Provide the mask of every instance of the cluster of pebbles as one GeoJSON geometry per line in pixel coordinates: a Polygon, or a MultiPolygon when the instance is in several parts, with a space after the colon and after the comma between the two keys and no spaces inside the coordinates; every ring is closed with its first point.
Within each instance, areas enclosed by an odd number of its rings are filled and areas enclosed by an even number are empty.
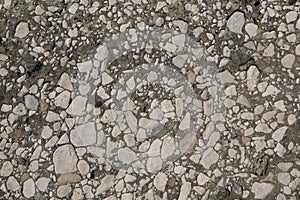
{"type": "Polygon", "coordinates": [[[0,199],[103,199],[107,200],[164,199],[287,199],[296,200],[300,198],[300,134],[300,3],[294,0],[278,1],[231,0],[226,2],[213,0],[180,1],[120,0],[97,1],[79,0],[32,1],[2,0],[0,7],[0,199]]]}

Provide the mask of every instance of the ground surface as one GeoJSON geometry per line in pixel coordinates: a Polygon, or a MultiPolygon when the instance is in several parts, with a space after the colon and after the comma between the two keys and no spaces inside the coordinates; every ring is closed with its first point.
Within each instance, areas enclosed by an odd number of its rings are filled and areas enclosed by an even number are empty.
{"type": "Polygon", "coordinates": [[[281,1],[261,1],[245,0],[216,1],[138,0],[124,1],[52,0],[0,0],[0,199],[120,199],[124,200],[139,199],[294,199],[300,199],[300,115],[300,2],[295,0],[281,1]]]}

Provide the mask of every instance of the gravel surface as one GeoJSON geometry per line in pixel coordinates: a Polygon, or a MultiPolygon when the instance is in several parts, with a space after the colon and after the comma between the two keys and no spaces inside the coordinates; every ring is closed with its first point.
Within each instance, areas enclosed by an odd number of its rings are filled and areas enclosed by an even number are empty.
{"type": "Polygon", "coordinates": [[[193,0],[189,1],[169,0],[162,1],[146,0],[103,0],[98,1],[80,0],[0,0],[0,199],[77,199],[129,200],[156,199],[203,199],[258,199],[295,200],[300,199],[300,64],[300,2],[296,0],[266,1],[241,0],[220,1],[193,0]]]}

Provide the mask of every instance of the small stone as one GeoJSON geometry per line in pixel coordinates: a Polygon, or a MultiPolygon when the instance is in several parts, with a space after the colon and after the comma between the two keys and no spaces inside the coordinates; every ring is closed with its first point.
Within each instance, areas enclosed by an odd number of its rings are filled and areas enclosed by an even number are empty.
{"type": "Polygon", "coordinates": [[[179,130],[185,130],[190,128],[190,113],[189,112],[187,113],[186,114],[179,125],[179,130]]]}
{"type": "Polygon", "coordinates": [[[276,130],[272,135],[272,137],[275,141],[279,142],[284,138],[285,134],[288,129],[288,127],[286,126],[282,127],[281,127],[276,130]]]}
{"type": "Polygon", "coordinates": [[[14,36],[18,38],[22,38],[26,37],[29,33],[29,27],[28,23],[24,22],[20,22],[17,26],[15,31],[15,35],[14,36]]]}
{"type": "Polygon", "coordinates": [[[179,142],[179,147],[181,154],[190,153],[191,153],[194,147],[194,146],[197,142],[197,137],[195,132],[193,132],[189,133],[185,134],[185,135],[179,142]]]}
{"type": "Polygon", "coordinates": [[[90,169],[89,164],[84,160],[80,160],[77,165],[79,171],[82,176],[84,176],[88,174],[90,169]]]}
{"type": "Polygon", "coordinates": [[[197,178],[197,181],[198,185],[203,186],[211,179],[209,177],[202,173],[200,173],[197,178]]]}
{"type": "Polygon", "coordinates": [[[277,142],[276,148],[275,146],[274,150],[277,154],[280,158],[281,157],[285,154],[286,150],[282,144],[278,143],[277,142]]]}
{"type": "Polygon", "coordinates": [[[72,130],[70,135],[70,139],[73,145],[77,147],[82,146],[87,146],[95,144],[97,141],[97,135],[95,127],[95,125],[92,121],[88,123],[76,126],[74,130],[72,130]]]}
{"type": "Polygon", "coordinates": [[[81,181],[81,179],[80,175],[77,174],[67,173],[65,174],[59,175],[61,176],[57,179],[57,183],[60,185],[64,185],[68,183],[76,183],[81,181]]]}
{"type": "Polygon", "coordinates": [[[71,115],[78,116],[82,115],[85,109],[87,101],[87,98],[82,96],[76,96],[73,100],[70,105],[66,111],[67,113],[71,115]]]}
{"type": "Polygon", "coordinates": [[[106,175],[101,181],[100,185],[96,190],[96,195],[101,194],[109,189],[114,185],[114,181],[115,177],[114,175],[106,175]]]}
{"type": "Polygon", "coordinates": [[[278,88],[272,85],[269,85],[266,90],[262,95],[263,97],[271,95],[275,95],[279,93],[280,91],[278,88]]]}
{"type": "Polygon", "coordinates": [[[73,88],[69,75],[67,73],[63,73],[60,78],[58,82],[58,85],[65,89],[69,90],[70,91],[74,90],[73,89],[73,88]]]}
{"type": "Polygon", "coordinates": [[[225,94],[228,96],[236,96],[237,95],[236,86],[237,85],[232,85],[228,87],[225,89],[225,94]]]}
{"type": "Polygon", "coordinates": [[[127,147],[125,148],[119,149],[118,152],[118,157],[120,161],[126,164],[129,164],[137,160],[138,159],[136,153],[129,148],[127,147]]]}
{"type": "Polygon", "coordinates": [[[148,151],[148,155],[152,157],[158,156],[160,155],[160,151],[162,143],[162,141],[158,139],[157,139],[153,141],[148,151]]]}
{"type": "Polygon", "coordinates": [[[34,179],[30,179],[26,181],[25,181],[23,185],[23,193],[26,198],[30,198],[30,197],[34,196],[35,192],[35,184],[33,180],[34,179]]]}
{"type": "Polygon", "coordinates": [[[277,167],[283,171],[288,171],[293,165],[293,163],[289,162],[290,163],[281,162],[277,165],[279,166],[277,167]]]}
{"type": "Polygon", "coordinates": [[[170,156],[172,156],[175,150],[175,142],[173,138],[171,137],[168,137],[164,138],[161,150],[161,155],[162,159],[166,159],[170,156]]]}
{"type": "Polygon", "coordinates": [[[265,182],[260,183],[256,182],[252,185],[251,192],[253,192],[255,194],[255,198],[258,199],[263,199],[267,197],[272,191],[274,187],[273,185],[269,183],[263,183],[265,182]]]}
{"type": "Polygon", "coordinates": [[[15,113],[17,115],[22,116],[26,114],[27,112],[27,111],[23,103],[21,103],[17,104],[17,106],[13,109],[13,113],[15,113]]]}
{"type": "Polygon", "coordinates": [[[159,171],[162,167],[162,161],[160,157],[152,157],[148,158],[146,166],[147,166],[148,173],[149,172],[151,173],[159,171]]]}
{"type": "Polygon", "coordinates": [[[175,110],[174,106],[173,106],[171,101],[169,100],[165,100],[161,102],[162,111],[165,112],[170,112],[175,110]]]}
{"type": "Polygon", "coordinates": [[[6,177],[11,175],[13,171],[13,166],[10,161],[6,161],[2,164],[1,171],[1,176],[6,177]]]}
{"type": "Polygon", "coordinates": [[[289,11],[286,15],[286,22],[289,23],[297,20],[298,15],[297,11],[289,11]]]}
{"type": "Polygon", "coordinates": [[[115,121],[116,117],[116,115],[114,111],[115,110],[109,109],[105,111],[101,119],[101,121],[105,123],[109,123],[115,121]]]}
{"type": "Polygon", "coordinates": [[[76,171],[77,170],[76,166],[78,159],[75,151],[72,145],[67,145],[69,144],[61,146],[54,152],[53,157],[53,161],[55,169],[55,172],[58,174],[71,173],[76,171]]]}
{"type": "Polygon", "coordinates": [[[284,56],[281,60],[282,65],[287,68],[291,69],[292,68],[294,63],[296,59],[295,55],[291,54],[288,54],[284,56]]]}
{"type": "Polygon", "coordinates": [[[217,74],[217,78],[221,81],[222,84],[231,83],[233,83],[235,78],[228,70],[225,71],[217,74]]]}
{"type": "Polygon", "coordinates": [[[181,187],[180,192],[180,194],[178,200],[184,200],[188,199],[188,195],[190,194],[191,188],[191,183],[189,182],[184,182],[181,187]]]}
{"type": "Polygon", "coordinates": [[[36,185],[38,189],[42,192],[45,192],[50,182],[50,178],[42,177],[40,178],[36,181],[36,185]]]}
{"type": "Polygon", "coordinates": [[[84,196],[83,192],[81,188],[76,188],[73,190],[73,194],[71,198],[73,200],[84,200],[84,196]]]}
{"type": "Polygon", "coordinates": [[[78,3],[74,3],[69,7],[68,11],[72,14],[74,15],[76,12],[79,6],[79,4],[78,3]]]}
{"type": "Polygon", "coordinates": [[[233,188],[232,186],[232,191],[237,194],[237,195],[242,196],[243,192],[243,190],[242,186],[238,185],[240,184],[234,183],[233,188]]]}
{"type": "Polygon", "coordinates": [[[141,118],[139,121],[139,126],[142,128],[146,129],[151,130],[158,127],[159,126],[159,122],[155,120],[151,120],[146,118],[141,118]]]}
{"type": "Polygon", "coordinates": [[[102,84],[105,85],[106,85],[112,82],[113,80],[113,79],[108,73],[104,72],[103,74],[102,72],[102,84]]]}
{"type": "Polygon", "coordinates": [[[230,31],[235,33],[242,34],[242,29],[244,25],[245,21],[245,17],[243,13],[238,11],[237,11],[233,13],[230,17],[227,22],[227,27],[230,31]]]}
{"type": "Polygon", "coordinates": [[[61,198],[67,196],[70,192],[71,194],[72,189],[70,185],[61,185],[63,186],[59,186],[57,190],[57,196],[61,198]]]}
{"type": "Polygon", "coordinates": [[[248,23],[247,25],[246,23],[245,29],[249,36],[249,37],[253,37],[257,35],[258,26],[256,24],[252,23],[248,23]]]}
{"type": "Polygon", "coordinates": [[[70,92],[66,91],[64,91],[58,95],[55,99],[55,100],[54,104],[59,107],[66,109],[69,105],[70,97],[71,96],[70,92]]]}
{"type": "Polygon", "coordinates": [[[32,110],[37,110],[39,103],[37,99],[32,95],[26,95],[25,98],[25,105],[27,109],[32,110]]]}
{"type": "Polygon", "coordinates": [[[279,173],[277,179],[278,177],[278,180],[281,184],[286,185],[288,185],[290,183],[291,177],[290,179],[290,174],[286,172],[282,172],[284,173],[279,173]]]}
{"type": "Polygon", "coordinates": [[[258,132],[267,133],[271,133],[272,129],[270,129],[268,125],[263,123],[260,123],[255,127],[255,131],[258,132]]]}
{"type": "Polygon", "coordinates": [[[7,189],[14,192],[20,189],[20,185],[18,181],[17,181],[15,177],[11,176],[7,179],[6,185],[7,189]]]}
{"type": "Polygon", "coordinates": [[[163,192],[165,191],[165,187],[167,183],[168,179],[166,174],[162,172],[160,172],[155,176],[154,181],[154,186],[159,190],[163,192]]]}
{"type": "Polygon", "coordinates": [[[219,156],[214,149],[210,147],[210,148],[207,149],[203,154],[203,156],[201,160],[200,159],[200,163],[205,169],[209,169],[213,164],[217,163],[217,162],[219,158],[219,156]]]}
{"type": "Polygon", "coordinates": [[[105,60],[108,56],[109,52],[107,47],[102,45],[100,45],[96,50],[95,58],[100,61],[101,61],[105,60]]]}

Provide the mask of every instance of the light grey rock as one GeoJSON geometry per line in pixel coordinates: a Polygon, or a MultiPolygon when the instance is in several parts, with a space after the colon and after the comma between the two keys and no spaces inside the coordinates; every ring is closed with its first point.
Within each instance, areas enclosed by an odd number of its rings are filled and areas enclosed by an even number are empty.
{"type": "Polygon", "coordinates": [[[276,141],[280,142],[284,137],[285,134],[288,128],[287,126],[282,126],[284,127],[281,127],[274,131],[273,135],[272,133],[272,138],[276,141]]]}
{"type": "Polygon", "coordinates": [[[147,159],[146,168],[147,166],[147,171],[150,173],[156,172],[160,170],[162,167],[162,163],[163,165],[162,159],[159,157],[151,157],[147,159]]]}
{"type": "Polygon", "coordinates": [[[256,36],[257,34],[258,26],[256,24],[252,23],[248,23],[245,25],[245,29],[249,36],[252,37],[256,36]]]}
{"type": "Polygon", "coordinates": [[[175,150],[175,143],[174,138],[170,137],[167,137],[163,139],[162,147],[161,151],[161,155],[162,159],[166,159],[170,156],[172,156],[175,150]]]}
{"type": "Polygon", "coordinates": [[[252,65],[251,65],[247,71],[247,85],[250,91],[252,91],[256,88],[259,75],[260,75],[260,73],[256,66],[252,65]]]}
{"type": "Polygon", "coordinates": [[[58,147],[57,150],[54,152],[53,157],[53,161],[55,169],[55,172],[58,174],[71,173],[76,171],[77,170],[76,167],[78,159],[75,151],[73,146],[68,144],[58,147]]]}
{"type": "Polygon", "coordinates": [[[13,171],[13,166],[10,161],[6,161],[2,164],[1,171],[1,176],[6,177],[11,175],[13,171]]]}
{"type": "Polygon", "coordinates": [[[213,148],[208,148],[203,154],[203,156],[201,160],[200,159],[200,163],[205,169],[209,169],[213,164],[217,163],[217,162],[219,158],[219,156],[213,148]]]}
{"type": "Polygon", "coordinates": [[[70,137],[70,139],[73,145],[77,147],[82,146],[89,146],[95,144],[97,141],[97,135],[95,125],[92,121],[88,123],[76,126],[71,132],[70,137]]]}
{"type": "Polygon", "coordinates": [[[15,31],[15,35],[14,36],[18,38],[22,38],[26,37],[29,33],[29,26],[27,22],[20,22],[17,26],[15,31]]]}
{"type": "Polygon", "coordinates": [[[69,194],[71,193],[72,189],[70,185],[61,185],[63,186],[59,186],[57,190],[57,196],[61,198],[64,197],[65,197],[69,194]]]}
{"type": "Polygon", "coordinates": [[[228,70],[225,71],[217,74],[217,78],[221,81],[222,84],[231,83],[233,83],[235,78],[228,70]]]}
{"type": "Polygon", "coordinates": [[[198,185],[202,186],[206,184],[210,179],[209,177],[202,173],[200,173],[197,178],[197,181],[198,185]]]}
{"type": "Polygon", "coordinates": [[[36,181],[36,185],[39,191],[44,192],[45,192],[50,182],[50,178],[45,177],[41,177],[36,181]]]}
{"type": "Polygon", "coordinates": [[[19,116],[23,116],[24,115],[28,112],[27,111],[24,104],[22,103],[21,103],[17,104],[17,106],[13,109],[13,113],[14,113],[19,116]]]}
{"type": "Polygon", "coordinates": [[[70,97],[71,95],[69,91],[64,91],[58,95],[55,99],[55,100],[54,104],[59,107],[66,109],[69,105],[70,97]]]}
{"type": "Polygon", "coordinates": [[[88,174],[90,170],[90,167],[88,163],[84,160],[80,160],[77,165],[77,167],[81,175],[84,176],[88,174]]]}
{"type": "Polygon", "coordinates": [[[181,187],[180,192],[180,194],[178,200],[184,200],[188,199],[188,197],[191,191],[191,183],[189,182],[184,182],[181,187]]]}
{"type": "Polygon", "coordinates": [[[25,105],[27,109],[32,110],[37,110],[39,103],[37,99],[32,95],[26,95],[25,98],[25,105]]]}
{"type": "Polygon", "coordinates": [[[277,165],[280,170],[284,171],[288,171],[293,165],[293,164],[294,163],[290,162],[285,163],[287,162],[281,162],[277,165]]]}
{"type": "Polygon", "coordinates": [[[108,48],[106,46],[100,45],[102,46],[99,46],[96,50],[95,58],[100,61],[102,61],[106,59],[108,57],[109,53],[108,48]]]}
{"type": "Polygon", "coordinates": [[[284,185],[288,185],[290,183],[291,179],[290,174],[288,172],[284,172],[282,173],[278,173],[278,174],[277,178],[280,183],[284,185]]]}
{"type": "Polygon", "coordinates": [[[281,60],[281,64],[285,67],[290,69],[292,68],[294,63],[296,59],[295,55],[291,54],[288,54],[284,56],[281,60]]]}
{"type": "Polygon", "coordinates": [[[157,189],[158,190],[162,191],[163,192],[165,191],[165,187],[167,183],[168,178],[166,174],[162,172],[160,172],[155,176],[154,181],[154,185],[157,189]]]}
{"type": "Polygon", "coordinates": [[[294,11],[289,11],[286,15],[286,22],[288,23],[293,22],[297,20],[298,15],[297,11],[293,10],[294,11]]]}
{"type": "Polygon", "coordinates": [[[84,112],[86,108],[87,98],[82,96],[76,96],[72,101],[69,107],[67,108],[66,112],[71,115],[78,116],[82,115],[84,112]]]}
{"type": "Polygon", "coordinates": [[[11,176],[7,179],[6,186],[9,191],[13,191],[13,192],[18,190],[20,189],[20,185],[19,183],[14,176],[11,176]]]}
{"type": "Polygon", "coordinates": [[[131,148],[126,147],[125,148],[119,149],[118,152],[118,157],[120,161],[126,164],[129,164],[137,160],[138,158],[135,152],[130,149],[131,148]]]}
{"type": "Polygon", "coordinates": [[[101,181],[100,186],[97,187],[96,191],[96,195],[101,194],[109,189],[114,185],[114,181],[115,177],[114,175],[106,175],[101,181]]]}
{"type": "Polygon", "coordinates": [[[253,192],[255,194],[255,198],[258,199],[263,199],[267,197],[272,191],[274,187],[273,185],[269,183],[263,183],[265,182],[260,183],[256,182],[252,185],[251,192],[253,192]]]}
{"type": "Polygon", "coordinates": [[[235,33],[242,34],[242,29],[245,23],[245,18],[244,13],[237,11],[233,13],[230,17],[227,22],[227,27],[230,31],[235,33]]]}
{"type": "Polygon", "coordinates": [[[58,81],[58,85],[65,89],[69,90],[70,91],[74,90],[73,89],[73,88],[69,75],[67,73],[63,73],[58,81]]]}
{"type": "Polygon", "coordinates": [[[35,184],[32,178],[24,182],[23,187],[23,193],[26,198],[30,198],[30,197],[34,196],[35,192],[35,184]]]}

